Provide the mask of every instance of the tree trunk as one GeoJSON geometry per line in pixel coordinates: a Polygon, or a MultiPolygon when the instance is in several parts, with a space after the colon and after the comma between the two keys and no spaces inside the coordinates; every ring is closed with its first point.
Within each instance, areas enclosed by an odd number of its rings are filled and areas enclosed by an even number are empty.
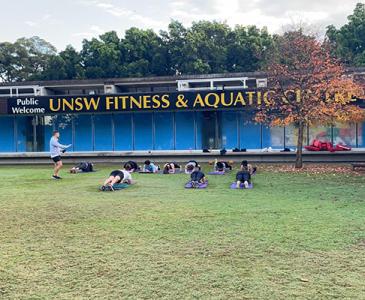
{"type": "Polygon", "coordinates": [[[302,157],[303,147],[304,127],[304,125],[301,121],[298,126],[298,135],[297,146],[296,157],[295,168],[302,168],[303,166],[303,161],[302,157]]]}

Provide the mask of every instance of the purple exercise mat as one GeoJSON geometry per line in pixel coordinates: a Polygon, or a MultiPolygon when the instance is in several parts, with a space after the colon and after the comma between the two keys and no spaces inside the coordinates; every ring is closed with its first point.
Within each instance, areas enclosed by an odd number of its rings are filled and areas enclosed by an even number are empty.
{"type": "MultiPolygon", "coordinates": [[[[203,183],[199,183],[197,187],[195,188],[200,189],[204,189],[207,188],[208,184],[208,181],[207,181],[203,183]]],[[[194,188],[192,185],[192,182],[190,181],[185,184],[185,188],[190,189],[194,188]]]]}
{"type": "Polygon", "coordinates": [[[225,171],[212,171],[214,172],[209,172],[208,175],[225,175],[225,171]]]}
{"type": "MultiPolygon", "coordinates": [[[[235,182],[231,184],[230,188],[233,189],[237,189],[236,184],[235,182]]],[[[253,187],[253,183],[250,183],[248,189],[252,189],[253,187]]],[[[241,182],[240,189],[245,189],[243,182],[242,184],[241,182]]]]}

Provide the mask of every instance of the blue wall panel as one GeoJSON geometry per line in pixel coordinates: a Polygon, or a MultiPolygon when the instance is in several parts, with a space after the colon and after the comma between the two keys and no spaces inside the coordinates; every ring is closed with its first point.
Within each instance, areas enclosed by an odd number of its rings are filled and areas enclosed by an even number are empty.
{"type": "Polygon", "coordinates": [[[241,123],[240,132],[240,148],[253,149],[260,149],[261,147],[261,125],[253,122],[252,117],[253,116],[247,116],[246,114],[242,114],[241,116],[240,125],[241,123]]]}
{"type": "Polygon", "coordinates": [[[0,152],[12,152],[16,151],[15,147],[14,134],[14,118],[12,117],[0,117],[0,152]]]}
{"type": "Polygon", "coordinates": [[[229,149],[232,149],[238,147],[239,145],[237,138],[238,135],[237,130],[237,113],[235,112],[222,112],[222,147],[229,149]]]}
{"type": "Polygon", "coordinates": [[[135,113],[134,116],[134,139],[135,143],[134,146],[135,150],[152,150],[153,148],[152,124],[152,113],[135,113]]]}
{"type": "Polygon", "coordinates": [[[74,150],[77,151],[91,151],[93,150],[92,139],[92,134],[91,115],[79,115],[74,119],[75,125],[75,141],[74,150]]]}
{"type": "Polygon", "coordinates": [[[28,116],[24,117],[17,116],[16,118],[17,128],[17,139],[16,141],[18,153],[19,152],[33,151],[33,127],[32,123],[33,117],[28,116]]]}
{"type": "Polygon", "coordinates": [[[188,150],[195,149],[195,140],[194,117],[194,113],[184,112],[176,112],[175,114],[176,128],[176,149],[179,150],[188,150]]]}
{"type": "Polygon", "coordinates": [[[132,129],[132,114],[128,113],[124,113],[120,114],[117,114],[113,115],[114,119],[115,137],[115,150],[118,151],[124,151],[133,150],[132,129]]]}
{"type": "Polygon", "coordinates": [[[365,148],[365,122],[363,123],[359,123],[358,126],[358,147],[363,148],[365,148]]]}
{"type": "Polygon", "coordinates": [[[169,113],[165,112],[167,113],[155,113],[154,117],[155,127],[155,150],[173,150],[174,148],[174,142],[173,119],[173,113],[169,113]]]}
{"type": "Polygon", "coordinates": [[[94,115],[94,125],[95,143],[94,147],[95,151],[112,151],[113,149],[112,123],[112,115],[110,114],[101,114],[99,115],[94,115]]]}

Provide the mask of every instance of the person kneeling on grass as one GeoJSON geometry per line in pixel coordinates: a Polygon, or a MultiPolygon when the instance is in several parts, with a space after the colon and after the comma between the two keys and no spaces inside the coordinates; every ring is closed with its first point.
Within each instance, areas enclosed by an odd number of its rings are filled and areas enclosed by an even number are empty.
{"type": "Polygon", "coordinates": [[[257,171],[257,167],[253,167],[250,163],[249,165],[247,160],[243,160],[241,163],[241,167],[240,165],[241,170],[246,170],[248,171],[250,175],[252,175],[257,171]]]}
{"type": "Polygon", "coordinates": [[[241,166],[240,171],[237,172],[236,177],[236,186],[238,190],[243,182],[245,188],[247,189],[248,188],[250,183],[251,183],[251,174],[250,172],[247,164],[241,164],[241,166]]]}
{"type": "Polygon", "coordinates": [[[185,166],[185,172],[186,174],[190,174],[194,171],[197,170],[201,170],[201,168],[197,161],[194,160],[190,160],[185,166]]]}
{"type": "Polygon", "coordinates": [[[142,170],[143,172],[152,173],[157,173],[159,171],[159,167],[153,163],[151,162],[149,161],[151,160],[146,160],[144,163],[143,170],[142,170]]]}
{"type": "Polygon", "coordinates": [[[109,176],[105,181],[102,187],[102,190],[106,190],[109,187],[112,191],[113,189],[113,185],[121,183],[132,184],[132,179],[131,175],[128,170],[122,169],[124,170],[115,170],[111,172],[109,176]]]}
{"type": "Polygon", "coordinates": [[[82,172],[86,173],[87,172],[93,172],[93,164],[90,162],[80,162],[80,163],[70,169],[70,173],[74,174],[82,172]]]}
{"type": "Polygon", "coordinates": [[[163,174],[174,174],[176,171],[176,169],[180,169],[180,166],[177,164],[173,162],[171,163],[166,163],[163,168],[163,174]]]}
{"type": "Polygon", "coordinates": [[[130,173],[137,172],[139,168],[137,163],[133,161],[129,161],[124,164],[124,169],[129,169],[130,171],[130,173]]]}
{"type": "Polygon", "coordinates": [[[219,172],[223,172],[227,170],[232,170],[232,166],[227,162],[223,161],[218,161],[216,158],[214,165],[214,171],[219,172]]]}
{"type": "Polygon", "coordinates": [[[192,187],[196,188],[200,184],[205,183],[207,179],[206,179],[205,175],[202,171],[198,170],[196,170],[192,172],[190,178],[191,176],[191,181],[192,187]]]}

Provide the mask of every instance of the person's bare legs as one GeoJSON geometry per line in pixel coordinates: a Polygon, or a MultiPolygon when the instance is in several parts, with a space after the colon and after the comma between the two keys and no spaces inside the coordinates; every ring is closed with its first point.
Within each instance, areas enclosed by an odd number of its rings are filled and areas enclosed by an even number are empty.
{"type": "Polygon", "coordinates": [[[55,163],[54,170],[54,176],[58,176],[59,172],[62,167],[63,166],[62,161],[59,161],[55,163]]]}
{"type": "Polygon", "coordinates": [[[239,189],[241,184],[241,181],[237,181],[236,184],[236,188],[239,189]]]}
{"type": "Polygon", "coordinates": [[[110,176],[109,178],[105,180],[104,185],[104,186],[108,185],[112,182],[115,177],[114,176],[110,176]]]}
{"type": "Polygon", "coordinates": [[[122,179],[118,176],[115,176],[110,183],[110,185],[111,187],[118,182],[122,181],[120,180],[122,179]]]}

